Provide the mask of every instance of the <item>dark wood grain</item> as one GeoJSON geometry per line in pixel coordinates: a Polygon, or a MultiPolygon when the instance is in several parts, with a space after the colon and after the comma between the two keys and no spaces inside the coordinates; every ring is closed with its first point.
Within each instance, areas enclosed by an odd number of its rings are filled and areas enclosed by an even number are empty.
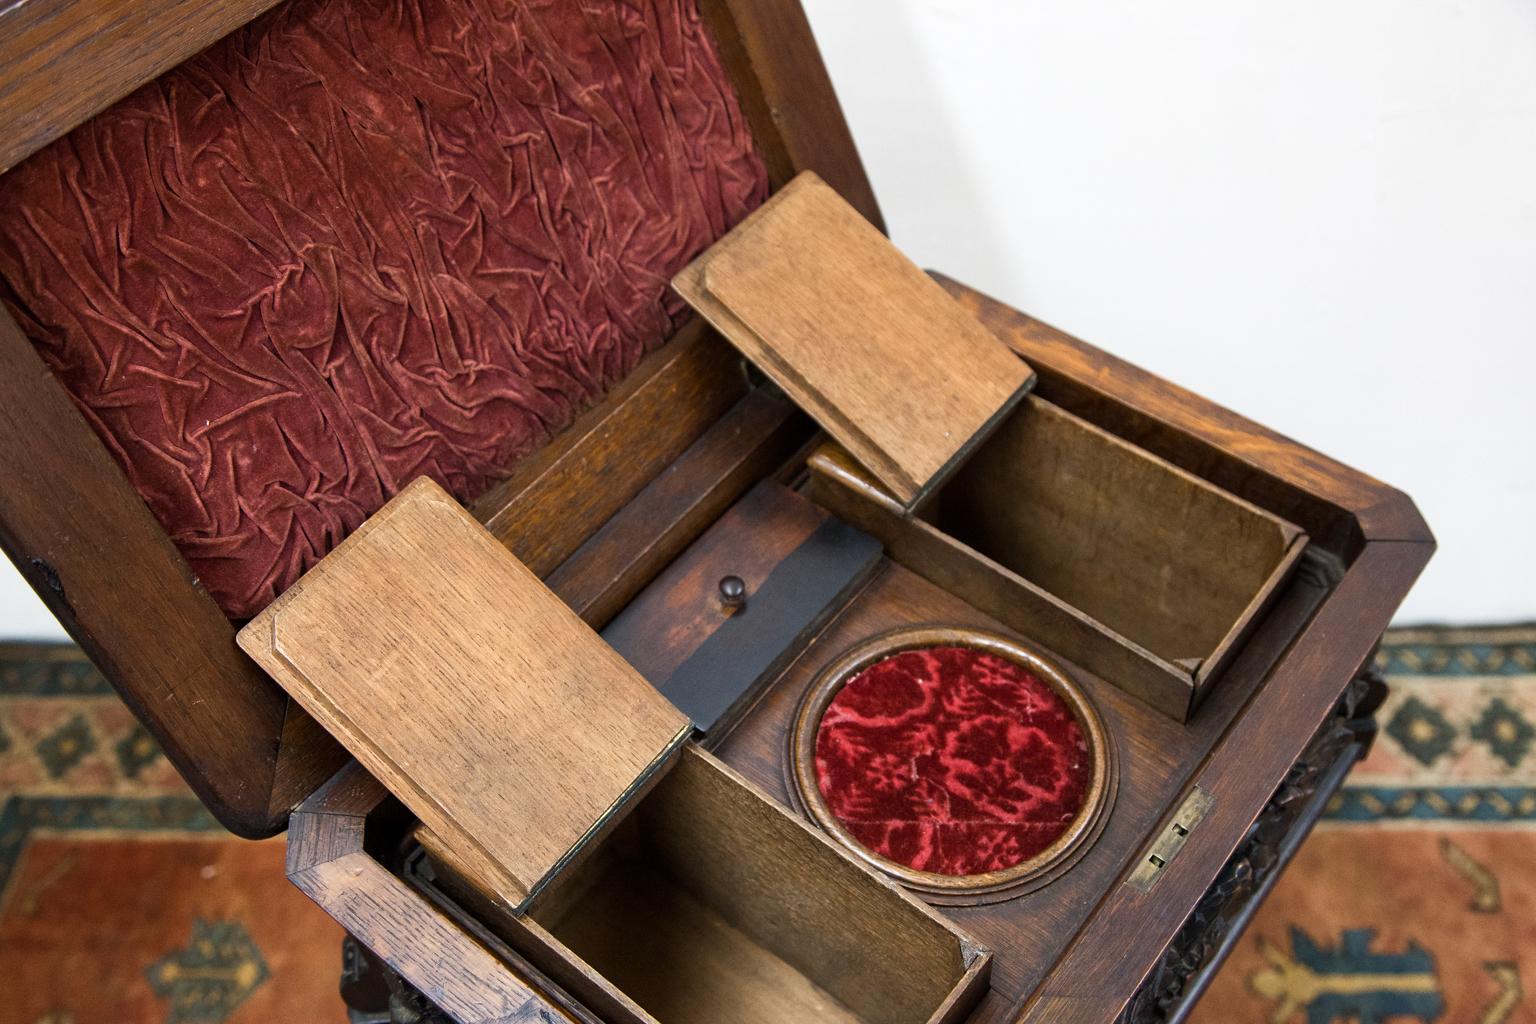
{"type": "Polygon", "coordinates": [[[354,764],[339,772],[294,814],[288,843],[287,876],[384,962],[462,1024],[555,1024],[594,1024],[591,1016],[550,991],[549,982],[528,970],[508,949],[489,950],[389,871],[363,848],[369,815],[389,799],[384,788],[354,764]]]}
{"type": "Polygon", "coordinates": [[[671,341],[644,360],[612,393],[473,504],[472,512],[521,560],[540,576],[549,574],[694,442],[745,394],[748,385],[733,349],[699,321],[689,321],[671,341]]]}
{"type": "Polygon", "coordinates": [[[813,170],[881,230],[884,224],[872,189],[810,27],[799,0],[700,0],[699,8],[713,32],[722,57],[769,170],[772,185],[779,188],[801,171],[813,170]]]}
{"type": "Polygon", "coordinates": [[[1387,693],[1385,683],[1371,666],[1347,688],[1328,720],[1307,746],[1195,908],[1115,1024],[1184,1024],[1270,891],[1323,814],[1348,772],[1369,750],[1375,732],[1374,713],[1387,693]]]}
{"type": "Polygon", "coordinates": [[[193,55],[275,4],[273,0],[23,0],[0,8],[0,173],[129,93],[193,55]]]}
{"type": "Polygon", "coordinates": [[[345,765],[349,758],[344,748],[295,701],[289,696],[279,744],[277,762],[268,802],[267,821],[282,822],[291,811],[345,765]]]}
{"type": "Polygon", "coordinates": [[[866,579],[880,557],[880,543],[771,480],[764,480],[724,515],[684,554],[673,562],[603,631],[603,637],[688,717],[707,742],[723,735],[766,680],[774,675],[866,579]],[[737,605],[723,602],[720,583],[728,578],[738,581],[743,596],[737,605]]]}
{"type": "Polygon", "coordinates": [[[274,815],[268,807],[288,699],[235,648],[233,626],[197,581],[162,529],[8,313],[0,307],[0,480],[0,542],[54,615],[115,686],[138,717],[155,733],[168,757],[221,822],[235,832],[252,836],[270,834],[287,814],[274,815]]]}
{"type": "Polygon", "coordinates": [[[663,568],[750,487],[785,464],[814,432],[810,421],[781,396],[759,388],[748,394],[609,520],[547,578],[549,585],[595,628],[601,628],[663,568]]]}
{"type": "Polygon", "coordinates": [[[1355,554],[1365,539],[1432,542],[1433,536],[1411,500],[1400,491],[1302,445],[942,275],[934,276],[1009,346],[1026,358],[1039,373],[1038,394],[1187,470],[1302,527],[1313,539],[1339,554],[1355,554]]]}
{"type": "Polygon", "coordinates": [[[1124,884],[1114,886],[1039,987],[1031,995],[1018,1024],[1107,1021],[1117,1016],[1238,844],[1246,830],[1328,714],[1341,692],[1370,656],[1385,624],[1433,551],[1428,545],[1414,542],[1376,542],[1369,545],[1242,715],[1221,738],[1188,782],[1206,789],[1216,800],[1212,813],[1192,834],[1179,856],[1170,862],[1157,886],[1146,894],[1124,884]]]}
{"type": "Polygon", "coordinates": [[[809,501],[772,482],[764,482],[735,504],[693,545],[654,580],[605,631],[605,639],[614,644],[641,673],[654,682],[665,681],[734,614],[721,607],[718,583],[726,574],[740,578],[745,594],[744,612],[772,572],[829,519],[828,514],[809,501]]]}

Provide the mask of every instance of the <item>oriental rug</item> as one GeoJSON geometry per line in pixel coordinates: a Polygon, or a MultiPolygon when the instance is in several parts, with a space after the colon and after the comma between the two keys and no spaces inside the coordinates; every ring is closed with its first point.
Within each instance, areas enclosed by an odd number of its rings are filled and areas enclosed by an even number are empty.
{"type": "Polygon", "coordinates": [[[1390,632],[1378,658],[1392,691],[1377,717],[1381,730],[1370,756],[1357,766],[1246,931],[1194,1014],[1193,1024],[1408,1024],[1441,1020],[1450,1024],[1513,1024],[1536,1019],[1536,626],[1511,628],[1402,630],[1390,632]]]}
{"type": "MultiPolygon", "coordinates": [[[[1394,690],[1378,716],[1383,728],[1370,758],[1359,766],[1240,941],[1195,1014],[1195,1024],[1463,1024],[1536,1023],[1536,626],[1463,630],[1409,630],[1390,633],[1378,659],[1394,690]]],[[[91,665],[68,646],[0,644],[0,978],[0,1024],[343,1024],[347,1016],[337,995],[341,931],[283,879],[281,840],[250,844],[221,832],[91,665]]]]}
{"type": "Polygon", "coordinates": [[[285,880],[282,839],[250,843],[227,834],[208,814],[95,668],[73,646],[0,644],[0,979],[0,1024],[342,1024],[346,1014],[337,992],[342,931],[285,880]]]}

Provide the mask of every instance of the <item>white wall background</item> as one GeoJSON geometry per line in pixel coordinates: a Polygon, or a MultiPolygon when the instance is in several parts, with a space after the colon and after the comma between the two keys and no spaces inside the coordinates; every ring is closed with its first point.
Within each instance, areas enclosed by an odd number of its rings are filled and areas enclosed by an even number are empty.
{"type": "Polygon", "coordinates": [[[1400,621],[1491,622],[1536,619],[1536,2],[1516,0],[804,0],[893,236],[920,264],[935,268],[1410,492],[1439,538],[1440,550],[1400,615],[1400,621]]]}
{"type": "MultiPolygon", "coordinates": [[[[1536,618],[1536,97],[1536,4],[1529,0],[1072,0],[804,0],[895,239],[919,260],[1409,491],[1437,532],[1442,548],[1401,614],[1403,621],[1494,622],[1536,618]]],[[[56,625],[7,564],[0,579],[0,636],[58,635],[56,625]]]]}
{"type": "Polygon", "coordinates": [[[65,637],[63,631],[13,566],[8,558],[0,558],[0,638],[52,639],[65,637]]]}

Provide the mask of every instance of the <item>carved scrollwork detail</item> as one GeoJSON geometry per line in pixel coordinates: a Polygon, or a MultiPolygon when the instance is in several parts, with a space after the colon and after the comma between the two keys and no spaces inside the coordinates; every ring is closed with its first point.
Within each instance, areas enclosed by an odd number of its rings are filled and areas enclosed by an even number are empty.
{"type": "Polygon", "coordinates": [[[340,986],[342,1000],[348,1008],[348,1024],[455,1024],[452,1018],[440,1011],[423,995],[348,934],[343,940],[342,953],[343,967],[340,986]]]}
{"type": "Polygon", "coordinates": [[[1197,982],[1203,972],[1215,970],[1217,957],[1233,931],[1243,925],[1253,902],[1282,862],[1286,840],[1300,823],[1347,750],[1356,748],[1356,758],[1363,755],[1376,731],[1372,716],[1386,694],[1385,680],[1370,666],[1349,683],[1330,716],[1294,764],[1231,857],[1170,944],[1163,957],[1121,1015],[1118,1024],[1175,1024],[1186,1016],[1203,984],[1197,982]]]}

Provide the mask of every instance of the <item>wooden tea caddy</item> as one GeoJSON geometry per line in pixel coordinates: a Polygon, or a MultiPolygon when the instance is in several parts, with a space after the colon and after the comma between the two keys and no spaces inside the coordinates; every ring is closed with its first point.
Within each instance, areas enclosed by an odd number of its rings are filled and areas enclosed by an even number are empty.
{"type": "MultiPolygon", "coordinates": [[[[698,321],[682,330],[601,402],[472,505],[469,512],[582,620],[664,693],[718,647],[753,654],[741,700],[722,702],[701,746],[670,746],[629,763],[671,767],[635,773],[636,817],[610,818],[586,846],[571,887],[544,887],[553,929],[607,962],[611,977],[510,930],[523,900],[444,820],[425,830],[380,781],[399,781],[351,762],[234,644],[235,628],[200,588],[150,512],[9,316],[0,314],[0,541],[225,825],[247,836],[290,830],[289,874],[383,962],[461,1021],[634,1019],[1179,1020],[1369,737],[1374,644],[1434,546],[1404,495],[963,287],[939,277],[938,286],[1037,374],[1032,385],[1005,388],[952,452],[928,463],[889,453],[899,434],[864,445],[839,419],[847,393],[817,378],[798,388],[791,363],[776,368],[788,397],[743,371],[735,350],[698,321]],[[773,805],[790,805],[788,736],[802,694],[825,663],[881,631],[931,621],[1014,636],[1054,657],[1102,714],[1118,777],[1114,801],[1091,844],[1038,888],[998,901],[928,909],[855,865],[844,854],[773,805]],[[880,551],[837,542],[838,571],[819,581],[817,613],[775,625],[775,644],[744,642],[775,570],[810,542],[826,544],[829,522],[875,540],[880,551]],[[633,927],[657,926],[646,948],[722,969],[669,973],[613,943],[633,927]],[[602,850],[630,850],[658,885],[630,885],[602,850]],[[743,581],[747,613],[725,614],[717,582],[729,574],[743,581]],[[694,623],[675,644],[646,643],[649,623],[694,623]],[[699,928],[725,919],[736,925],[718,944],[700,944],[699,928]],[[794,404],[805,404],[843,444],[831,446],[794,404]],[[894,952],[901,982],[865,962],[894,952]],[[1147,552],[1162,552],[1184,572],[1164,575],[1147,552]]],[[[9,165],[253,16],[267,5],[14,6],[0,14],[0,167],[9,165]]],[[[877,225],[877,209],[799,6],[787,0],[701,3],[778,190],[811,169],[877,225]]],[[[601,693],[635,701],[663,726],[677,721],[615,662],[601,693]]],[[[461,737],[406,731],[410,694],[395,711],[401,731],[449,754],[461,737]]],[[[505,837],[527,841],[558,834],[504,821],[505,837]]],[[[561,740],[596,741],[573,714],[561,740]]]]}

